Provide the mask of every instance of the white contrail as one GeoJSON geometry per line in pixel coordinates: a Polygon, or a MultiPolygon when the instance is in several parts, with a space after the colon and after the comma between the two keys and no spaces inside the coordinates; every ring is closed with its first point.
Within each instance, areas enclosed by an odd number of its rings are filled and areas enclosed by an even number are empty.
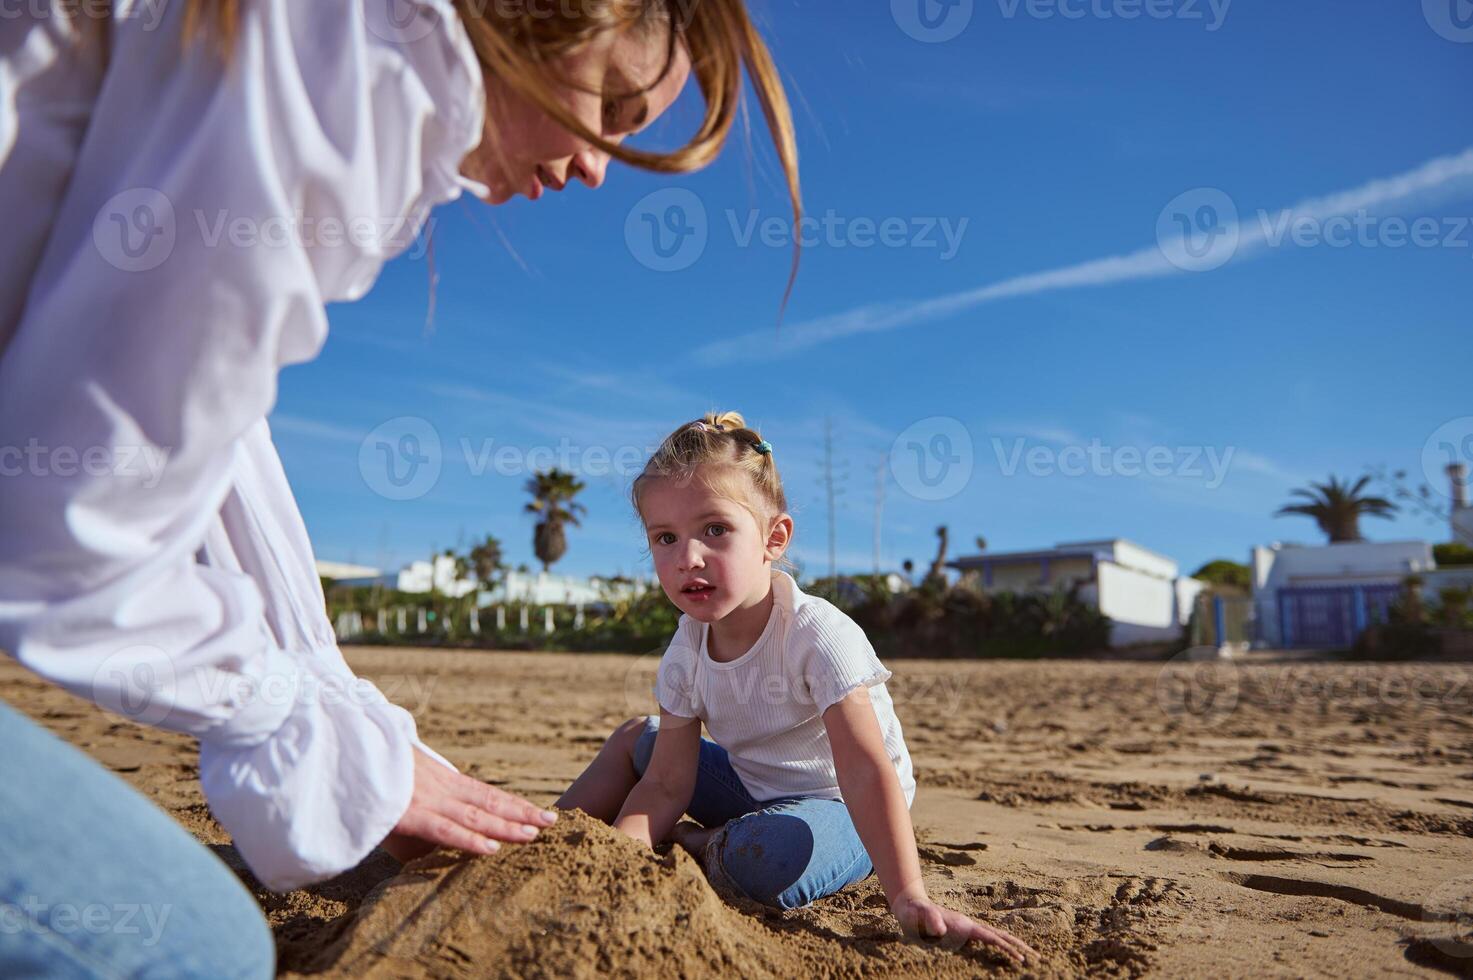
{"type": "MultiPolygon", "coordinates": [[[[775,341],[770,328],[699,347],[694,354],[700,361],[717,362],[733,358],[780,356],[849,336],[887,331],[940,319],[1000,299],[1086,286],[1097,286],[1184,273],[1157,245],[1132,252],[1011,278],[977,288],[922,300],[871,304],[810,320],[783,331],[784,337],[775,341]]],[[[1271,234],[1276,236],[1304,217],[1318,223],[1424,198],[1444,199],[1464,191],[1473,194],[1473,147],[1457,155],[1435,158],[1407,172],[1323,197],[1309,199],[1274,213],[1261,212],[1251,218],[1244,215],[1238,227],[1239,241],[1230,261],[1237,261],[1268,248],[1271,234]]]]}

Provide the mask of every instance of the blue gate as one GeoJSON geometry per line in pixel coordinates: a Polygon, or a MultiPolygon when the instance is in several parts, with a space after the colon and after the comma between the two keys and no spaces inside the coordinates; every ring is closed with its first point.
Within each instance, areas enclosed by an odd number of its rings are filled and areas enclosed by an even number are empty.
{"type": "Polygon", "coordinates": [[[1311,647],[1345,648],[1351,646],[1368,625],[1387,622],[1390,607],[1402,590],[1399,585],[1366,585],[1362,586],[1295,587],[1280,589],[1278,593],[1279,622],[1283,645],[1290,648],[1311,647]]]}

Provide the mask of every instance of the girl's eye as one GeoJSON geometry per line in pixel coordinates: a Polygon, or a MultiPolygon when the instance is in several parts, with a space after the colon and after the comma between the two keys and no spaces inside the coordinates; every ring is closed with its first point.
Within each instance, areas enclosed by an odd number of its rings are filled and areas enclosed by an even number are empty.
{"type": "Polygon", "coordinates": [[[668,532],[663,532],[657,536],[657,543],[664,544],[673,543],[674,535],[668,532]]]}
{"type": "Polygon", "coordinates": [[[707,530],[716,536],[720,536],[726,533],[726,529],[723,525],[713,524],[708,526],[707,530]]]}

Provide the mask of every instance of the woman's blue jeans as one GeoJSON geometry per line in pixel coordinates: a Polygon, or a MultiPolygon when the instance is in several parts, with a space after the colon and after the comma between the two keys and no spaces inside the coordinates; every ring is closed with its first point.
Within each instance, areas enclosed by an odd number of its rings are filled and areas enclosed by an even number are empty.
{"type": "Polygon", "coordinates": [[[232,872],[169,816],[112,773],[0,702],[0,977],[268,978],[274,975],[274,942],[259,906],[232,872]]]}
{"type": "MultiPolygon", "coordinates": [[[[762,905],[788,909],[803,906],[867,877],[874,868],[843,801],[808,797],[788,797],[759,802],[751,797],[722,747],[702,737],[697,782],[687,814],[707,828],[721,827],[708,843],[706,869],[712,881],[762,905]]],[[[650,716],[635,746],[633,765],[642,776],[652,756],[659,718],[650,716]]]]}

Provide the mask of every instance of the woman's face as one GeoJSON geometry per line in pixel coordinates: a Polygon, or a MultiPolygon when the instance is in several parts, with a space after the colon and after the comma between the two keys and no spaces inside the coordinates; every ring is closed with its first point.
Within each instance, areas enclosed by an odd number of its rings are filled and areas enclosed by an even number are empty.
{"type": "MultiPolygon", "coordinates": [[[[581,84],[589,92],[570,86],[559,89],[558,100],[589,129],[616,143],[648,126],[674,102],[690,75],[690,61],[683,44],[678,44],[668,73],[659,78],[667,60],[668,28],[658,28],[607,33],[566,58],[560,66],[564,76],[581,84]],[[639,91],[654,82],[649,91],[639,91]]],[[[487,203],[500,205],[519,193],[535,201],[547,190],[559,190],[575,179],[595,189],[602,184],[609,156],[568,131],[496,78],[488,81],[487,140],[466,160],[463,171],[491,188],[487,203]]]]}

